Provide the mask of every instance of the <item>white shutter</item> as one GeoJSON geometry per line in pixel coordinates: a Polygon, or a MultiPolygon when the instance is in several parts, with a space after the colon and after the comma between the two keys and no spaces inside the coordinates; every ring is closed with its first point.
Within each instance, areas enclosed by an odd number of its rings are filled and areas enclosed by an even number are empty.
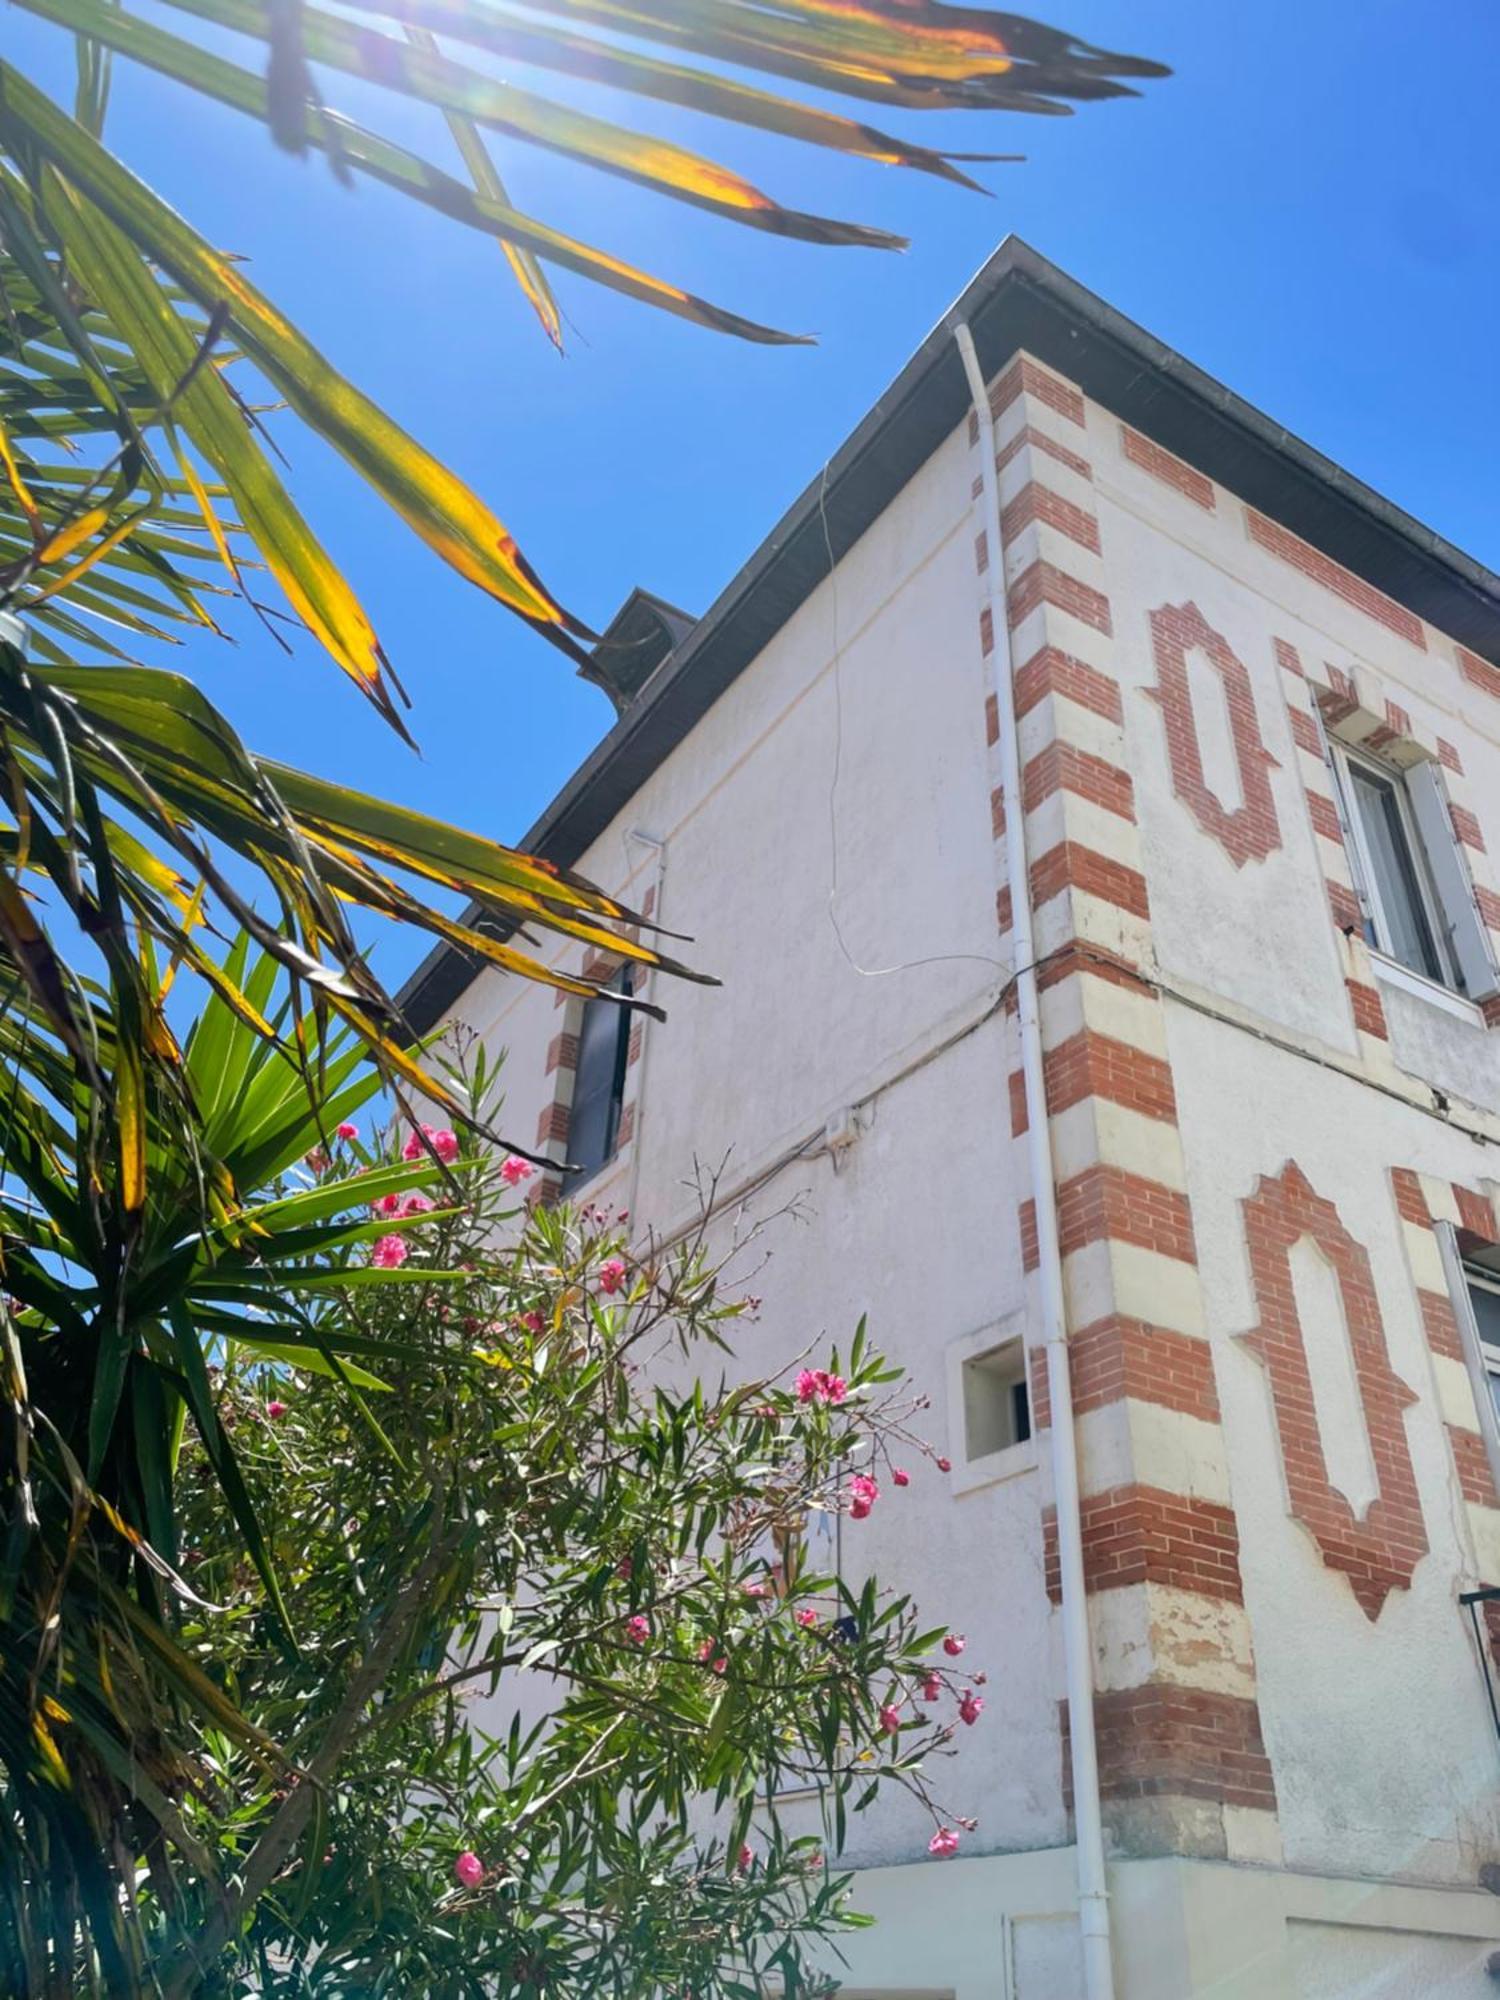
{"type": "Polygon", "coordinates": [[[1474,897],[1471,879],[1452,825],[1447,794],[1438,766],[1429,759],[1412,766],[1406,775],[1406,787],[1440,906],[1440,916],[1468,997],[1482,999],[1500,990],[1500,975],[1474,897]]]}

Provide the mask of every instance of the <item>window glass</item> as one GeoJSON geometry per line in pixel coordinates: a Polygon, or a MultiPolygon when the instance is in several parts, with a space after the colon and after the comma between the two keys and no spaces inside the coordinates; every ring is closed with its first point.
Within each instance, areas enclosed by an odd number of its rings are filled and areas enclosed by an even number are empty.
{"type": "Polygon", "coordinates": [[[1494,1283],[1470,1272],[1468,1290],[1488,1374],[1492,1399],[1500,1416],[1500,1288],[1494,1283]]]}
{"type": "MultiPolygon", "coordinates": [[[[568,1160],[584,1177],[612,1158],[617,1142],[627,1066],[630,1018],[628,1009],[600,997],[586,1002],[580,1029],[573,1098],[569,1117],[568,1160]]],[[[631,988],[628,968],[612,985],[614,991],[628,993],[631,988]]]]}
{"type": "Polygon", "coordinates": [[[1437,981],[1444,980],[1444,969],[1435,944],[1420,885],[1419,865],[1401,808],[1399,783],[1351,760],[1350,779],[1374,882],[1379,947],[1407,967],[1437,981]]]}

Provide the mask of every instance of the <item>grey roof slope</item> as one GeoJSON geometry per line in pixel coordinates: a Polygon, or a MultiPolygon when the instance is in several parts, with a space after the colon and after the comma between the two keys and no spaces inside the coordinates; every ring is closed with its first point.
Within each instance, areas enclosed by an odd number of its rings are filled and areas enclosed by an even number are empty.
{"type": "MultiPolygon", "coordinates": [[[[969,400],[952,328],[967,320],[988,380],[1021,348],[1077,382],[1089,397],[1484,658],[1500,665],[1500,578],[1336,465],[1088,291],[1013,235],[1001,244],[829,462],[809,484],[706,613],[672,649],[607,735],[571,777],[518,845],[562,864],[572,864],[733,680],[748,666],[829,571],[824,521],[836,561],[846,553],[965,415],[969,400]]],[[[451,1007],[480,967],[471,957],[444,943],[427,955],[398,996],[414,1029],[424,1033],[451,1007]]]]}

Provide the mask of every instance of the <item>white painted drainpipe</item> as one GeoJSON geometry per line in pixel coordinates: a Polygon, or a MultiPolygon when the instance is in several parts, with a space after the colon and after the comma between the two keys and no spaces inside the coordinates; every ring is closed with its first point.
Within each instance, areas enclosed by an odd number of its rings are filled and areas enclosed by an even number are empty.
{"type": "Polygon", "coordinates": [[[970,329],[962,321],[954,328],[980,433],[993,687],[997,710],[1019,1033],[1026,1109],[1030,1179],[1034,1202],[1051,1417],[1050,1425],[1061,1586],[1061,1607],[1075,1815],[1079,1914],[1087,2000],[1113,2000],[1114,1986],[1094,1720],[1092,1659],[1083,1576],[1079,1479],[1052,1152],[1045,1094],[1035,950],[1022,803],[1021,768],[1006,601],[994,423],[970,329]]]}

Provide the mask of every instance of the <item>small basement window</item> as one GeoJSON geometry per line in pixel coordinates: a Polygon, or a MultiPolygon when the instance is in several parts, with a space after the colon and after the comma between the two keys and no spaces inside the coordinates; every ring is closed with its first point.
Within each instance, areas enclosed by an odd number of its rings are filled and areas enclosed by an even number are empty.
{"type": "Polygon", "coordinates": [[[1019,1337],[964,1360],[961,1371],[965,1448],[968,1461],[982,1460],[1031,1438],[1031,1422],[1024,1347],[1019,1337]]]}
{"type": "MultiPolygon", "coordinates": [[[[612,1159],[617,1148],[624,1098],[631,1020],[630,1010],[610,999],[589,999],[583,1010],[568,1130],[568,1159],[582,1181],[612,1159]]],[[[607,990],[628,995],[632,990],[631,968],[625,966],[607,990]]]]}

